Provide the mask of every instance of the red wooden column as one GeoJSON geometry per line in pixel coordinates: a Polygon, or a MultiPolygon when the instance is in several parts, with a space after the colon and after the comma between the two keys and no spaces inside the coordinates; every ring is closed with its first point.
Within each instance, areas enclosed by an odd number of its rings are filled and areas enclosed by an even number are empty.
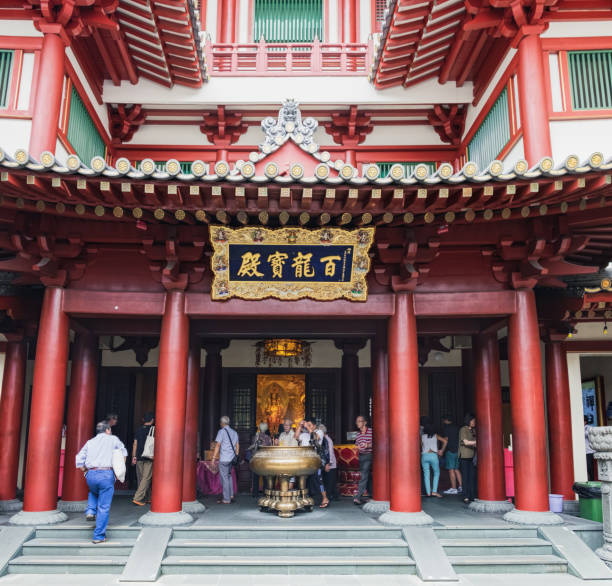
{"type": "Polygon", "coordinates": [[[390,475],[393,480],[390,487],[390,510],[379,517],[380,521],[386,524],[401,525],[423,525],[433,523],[432,519],[421,510],[419,411],[419,386],[417,332],[414,308],[414,295],[410,292],[398,292],[395,297],[395,312],[389,321],[388,336],[389,398],[390,475]]]}
{"type": "Polygon", "coordinates": [[[514,507],[507,501],[505,493],[502,422],[502,404],[499,353],[497,333],[493,333],[481,334],[473,337],[473,351],[476,419],[477,423],[478,467],[478,499],[470,504],[470,509],[480,512],[495,513],[507,512],[514,507]]]}
{"type": "Polygon", "coordinates": [[[356,430],[355,421],[358,414],[359,402],[359,359],[357,353],[365,344],[361,341],[335,340],[335,346],[343,351],[341,366],[341,399],[343,408],[342,413],[341,438],[339,443],[344,443],[346,440],[346,433],[351,431],[356,430]]]}
{"type": "Polygon", "coordinates": [[[38,74],[36,95],[33,110],[29,150],[30,155],[38,160],[43,151],[55,152],[58,126],[59,122],[64,78],[65,42],[61,35],[63,31],[59,25],[45,25],[50,32],[45,32],[42,47],[38,74]]]}
{"type": "Polygon", "coordinates": [[[566,354],[560,342],[556,341],[551,341],[546,344],[545,358],[546,365],[547,410],[548,418],[549,448],[549,455],[551,482],[551,493],[562,494],[566,499],[573,500],[575,496],[572,487],[574,479],[573,450],[572,442],[570,396],[567,360],[566,354]]]}
{"type": "Polygon", "coordinates": [[[57,510],[57,497],[61,440],[61,432],[64,419],[64,412],[66,389],[66,375],[69,341],[69,320],[62,308],[64,289],[56,286],[46,287],[40,318],[34,372],[31,406],[23,510],[10,519],[10,523],[24,525],[51,524],[66,520],[66,514],[57,510]]]}
{"type": "Polygon", "coordinates": [[[196,500],[196,479],[197,445],[199,406],[200,359],[201,350],[199,343],[192,340],[188,354],[186,392],[185,425],[185,431],[183,451],[182,509],[189,514],[204,512],[205,508],[201,503],[196,500]]]}
{"type": "Polygon", "coordinates": [[[537,34],[528,34],[522,38],[518,46],[518,88],[521,123],[523,134],[525,157],[530,166],[534,166],[544,157],[552,155],[551,143],[546,92],[547,83],[545,74],[541,39],[538,32],[537,34]]]}
{"type": "Polygon", "coordinates": [[[188,523],[192,520],[191,515],[182,511],[183,449],[185,434],[185,423],[188,355],[189,349],[189,323],[185,308],[185,293],[181,290],[171,290],[166,293],[165,310],[162,320],[158,369],[156,411],[156,432],[153,470],[151,511],[141,517],[138,521],[144,525],[172,525],[188,523]]]}
{"type": "Polygon", "coordinates": [[[385,340],[386,335],[385,328],[379,328],[377,334],[371,341],[371,360],[373,393],[372,394],[372,406],[373,456],[372,481],[373,491],[373,499],[363,506],[363,510],[368,513],[383,513],[389,510],[390,490],[389,457],[390,444],[389,439],[389,406],[388,383],[388,364],[385,340]]]}
{"type": "Polygon", "coordinates": [[[341,33],[340,37],[342,43],[358,43],[358,13],[359,3],[355,0],[340,0],[339,4],[341,12],[341,17],[340,21],[341,25],[341,33]]]}
{"type": "Polygon", "coordinates": [[[202,399],[200,407],[200,425],[201,457],[204,457],[204,451],[210,448],[210,444],[213,440],[216,434],[221,415],[221,387],[222,361],[221,350],[227,347],[227,342],[205,342],[203,346],[206,351],[206,355],[204,375],[204,383],[202,389],[202,399]]]}
{"type": "Polygon", "coordinates": [[[97,378],[99,355],[97,344],[97,337],[89,333],[82,333],[77,335],[74,341],[66,423],[66,441],[65,462],[63,480],[62,499],[59,504],[59,508],[64,511],[86,511],[87,505],[88,487],[82,472],[75,467],[75,457],[85,443],[94,436],[94,425],[97,378]]]}
{"type": "Polygon", "coordinates": [[[548,468],[546,448],[546,436],[539,332],[534,294],[532,290],[523,289],[516,292],[516,312],[510,316],[509,324],[508,343],[513,434],[514,475],[515,485],[515,509],[507,513],[504,517],[508,521],[525,524],[552,524],[561,523],[562,519],[556,514],[549,512],[548,491],[548,468]]]}
{"type": "Polygon", "coordinates": [[[5,512],[21,510],[22,505],[16,497],[16,489],[18,469],[25,387],[25,376],[27,360],[27,351],[26,344],[21,340],[12,342],[9,338],[6,350],[4,372],[2,380],[2,390],[0,396],[0,420],[2,424],[0,431],[0,511],[5,512]]]}
{"type": "MultiPolygon", "coordinates": [[[[219,16],[218,19],[218,43],[236,43],[237,20],[238,18],[237,4],[237,0],[219,0],[218,5],[219,16]]],[[[259,39],[254,39],[255,43],[259,39]]]]}

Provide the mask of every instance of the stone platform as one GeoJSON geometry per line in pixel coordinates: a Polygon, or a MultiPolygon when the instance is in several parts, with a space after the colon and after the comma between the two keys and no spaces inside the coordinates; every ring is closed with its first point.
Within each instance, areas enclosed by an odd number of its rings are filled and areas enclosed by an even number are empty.
{"type": "Polygon", "coordinates": [[[115,497],[106,544],[91,545],[91,528],[80,513],[68,513],[68,520],[52,527],[28,528],[6,526],[7,516],[0,517],[0,571],[5,568],[0,584],[59,584],[91,586],[151,582],[166,584],[273,585],[330,584],[374,585],[449,584],[508,586],[521,582],[521,586],[567,586],[584,583],[612,586],[612,571],[598,565],[592,550],[601,545],[601,524],[565,515],[563,528],[517,527],[504,522],[501,514],[473,513],[456,497],[423,501],[423,508],[434,520],[432,527],[385,527],[346,498],[326,508],[284,519],[259,512],[252,497],[243,495],[235,505],[217,505],[213,498],[201,500],[207,507],[190,525],[173,528],[141,528],[137,521],[148,508],[134,506],[128,497],[115,497]],[[5,544],[17,543],[11,555],[5,544]]]}

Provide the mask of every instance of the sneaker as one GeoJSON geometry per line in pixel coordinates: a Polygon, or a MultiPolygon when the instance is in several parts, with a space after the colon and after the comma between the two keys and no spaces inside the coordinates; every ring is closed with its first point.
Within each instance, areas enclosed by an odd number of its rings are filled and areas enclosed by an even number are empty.
{"type": "Polygon", "coordinates": [[[91,522],[96,521],[96,516],[91,514],[89,514],[85,516],[86,520],[86,521],[91,522]]]}
{"type": "Polygon", "coordinates": [[[458,494],[458,490],[454,488],[450,488],[444,491],[443,490],[443,494],[454,495],[454,494],[458,494]]]}
{"type": "Polygon", "coordinates": [[[93,539],[92,542],[93,544],[97,544],[104,543],[105,541],[105,539],[93,539]]]}
{"type": "Polygon", "coordinates": [[[458,487],[456,492],[458,493],[462,493],[463,491],[461,486],[458,487]]]}

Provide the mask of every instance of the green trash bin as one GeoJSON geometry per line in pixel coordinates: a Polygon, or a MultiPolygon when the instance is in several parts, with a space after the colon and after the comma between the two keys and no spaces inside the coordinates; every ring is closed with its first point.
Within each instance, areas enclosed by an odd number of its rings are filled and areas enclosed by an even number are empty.
{"type": "Polygon", "coordinates": [[[594,481],[573,483],[573,490],[578,494],[579,499],[580,517],[599,522],[603,522],[603,518],[601,492],[601,482],[594,481]]]}

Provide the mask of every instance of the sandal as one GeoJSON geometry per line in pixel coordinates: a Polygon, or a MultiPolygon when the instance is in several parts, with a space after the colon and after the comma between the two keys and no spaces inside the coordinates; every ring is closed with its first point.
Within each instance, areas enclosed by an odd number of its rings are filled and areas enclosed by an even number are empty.
{"type": "Polygon", "coordinates": [[[319,508],[324,509],[328,507],[330,503],[329,499],[328,501],[324,502],[322,502],[319,506],[319,508]]]}
{"type": "Polygon", "coordinates": [[[364,504],[361,500],[357,499],[354,499],[353,502],[355,505],[360,506],[364,504]]]}

